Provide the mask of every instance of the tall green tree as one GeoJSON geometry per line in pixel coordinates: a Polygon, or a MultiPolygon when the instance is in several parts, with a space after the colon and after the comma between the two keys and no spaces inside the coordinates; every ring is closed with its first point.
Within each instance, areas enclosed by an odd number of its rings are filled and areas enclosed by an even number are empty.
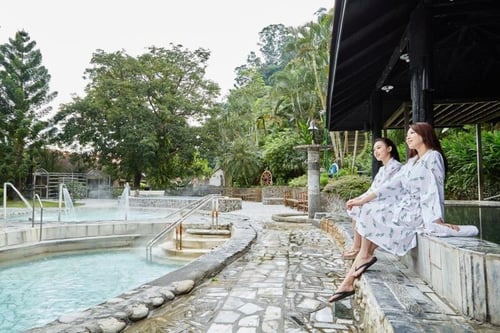
{"type": "Polygon", "coordinates": [[[198,152],[195,148],[197,140],[194,133],[190,128],[191,122],[202,122],[213,113],[220,88],[211,81],[204,78],[206,66],[210,53],[202,48],[191,52],[180,45],[171,45],[170,49],[151,47],[148,52],[135,58],[122,51],[109,54],[99,50],[93,56],[91,63],[93,67],[85,71],[90,82],[86,88],[87,95],[82,99],[75,99],[73,103],[64,106],[55,118],[62,126],[62,132],[57,137],[67,143],[76,142],[80,145],[88,147],[100,164],[117,171],[115,175],[128,179],[133,179],[134,187],[138,188],[142,177],[146,175],[148,182],[155,187],[167,187],[171,179],[191,174],[190,166],[198,152]]]}
{"type": "Polygon", "coordinates": [[[28,33],[24,31],[20,31],[5,44],[0,45],[0,144],[1,148],[0,159],[0,169],[3,181],[13,181],[17,189],[22,189],[32,181],[30,175],[36,167],[38,158],[41,154],[41,150],[45,143],[42,131],[47,128],[47,122],[41,119],[51,111],[49,104],[56,96],[57,92],[50,92],[49,86],[50,78],[48,71],[42,64],[42,56],[40,50],[36,49],[36,42],[32,41],[28,33]]]}
{"type": "Polygon", "coordinates": [[[244,186],[257,185],[260,175],[263,170],[262,161],[258,147],[250,140],[240,137],[226,147],[226,150],[222,167],[225,172],[227,185],[232,185],[236,183],[244,186]]]}
{"type": "Polygon", "coordinates": [[[265,144],[263,152],[263,161],[272,173],[276,183],[279,184],[285,184],[292,179],[301,175],[304,174],[307,168],[307,158],[306,153],[303,149],[302,151],[294,148],[304,143],[302,137],[296,132],[289,129],[285,129],[282,131],[272,134],[265,144]]]}

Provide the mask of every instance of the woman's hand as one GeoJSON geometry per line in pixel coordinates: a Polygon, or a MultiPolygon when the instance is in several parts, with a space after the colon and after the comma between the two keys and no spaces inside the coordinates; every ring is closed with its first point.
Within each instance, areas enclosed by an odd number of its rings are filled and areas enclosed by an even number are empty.
{"type": "Polygon", "coordinates": [[[368,194],[348,200],[346,204],[348,210],[352,209],[353,206],[361,206],[370,201],[376,198],[376,194],[372,192],[369,192],[368,194]]]}
{"type": "Polygon", "coordinates": [[[358,197],[351,199],[347,201],[346,205],[348,210],[350,210],[355,206],[362,206],[363,204],[362,200],[358,197]]]}
{"type": "Polygon", "coordinates": [[[440,219],[439,218],[436,222],[436,223],[447,227],[455,231],[459,231],[460,230],[459,226],[453,224],[445,223],[444,220],[440,219]]]}

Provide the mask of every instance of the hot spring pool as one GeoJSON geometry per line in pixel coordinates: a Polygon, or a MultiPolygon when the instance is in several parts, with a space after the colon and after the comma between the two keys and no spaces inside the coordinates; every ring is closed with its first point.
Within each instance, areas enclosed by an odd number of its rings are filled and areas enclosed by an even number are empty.
{"type": "Polygon", "coordinates": [[[500,244],[500,223],[498,220],[498,216],[500,216],[500,206],[496,205],[492,206],[483,206],[456,204],[447,204],[445,207],[446,221],[452,223],[460,225],[476,225],[479,230],[478,238],[498,244],[500,244]]]}
{"type": "MultiPolygon", "coordinates": [[[[56,208],[45,209],[42,216],[43,220],[43,223],[52,222],[58,222],[60,216],[60,222],[93,222],[118,220],[125,221],[123,220],[133,221],[159,219],[164,218],[173,212],[173,209],[161,208],[143,208],[139,207],[135,208],[130,208],[126,211],[115,207],[89,207],[84,206],[80,207],[75,207],[74,211],[68,212],[61,210],[61,212],[56,208]]],[[[23,213],[13,214],[8,217],[8,222],[27,222],[31,223],[32,214],[25,211],[23,213]]],[[[39,223],[40,219],[40,209],[35,210],[35,223],[39,223]]]]}
{"type": "Polygon", "coordinates": [[[167,261],[163,263],[150,262],[145,259],[144,248],[135,249],[119,249],[100,251],[63,253],[51,255],[31,260],[18,261],[10,263],[0,264],[0,332],[16,333],[47,324],[65,313],[84,310],[89,307],[100,303],[162,276],[186,264],[188,261],[167,261]]]}

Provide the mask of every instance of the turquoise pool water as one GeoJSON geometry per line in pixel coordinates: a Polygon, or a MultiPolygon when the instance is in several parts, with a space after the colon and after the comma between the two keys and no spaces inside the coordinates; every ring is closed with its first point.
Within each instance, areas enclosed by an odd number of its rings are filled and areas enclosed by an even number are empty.
{"type": "Polygon", "coordinates": [[[34,260],[27,260],[4,264],[0,264],[0,332],[18,333],[34,327],[42,326],[58,318],[61,314],[83,310],[164,275],[184,265],[186,262],[168,261],[164,263],[149,262],[144,258],[145,254],[143,247],[138,249],[129,249],[67,253],[52,255],[34,260]]]}

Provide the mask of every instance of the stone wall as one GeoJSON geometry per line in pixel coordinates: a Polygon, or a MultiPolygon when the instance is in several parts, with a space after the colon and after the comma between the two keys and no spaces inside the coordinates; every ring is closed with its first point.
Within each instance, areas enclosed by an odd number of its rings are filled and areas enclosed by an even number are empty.
{"type": "Polygon", "coordinates": [[[430,284],[437,294],[443,297],[465,315],[481,322],[489,322],[495,325],[500,325],[500,285],[497,280],[500,275],[500,245],[474,238],[461,237],[439,238],[426,235],[418,235],[418,246],[402,258],[402,262],[414,271],[425,281],[430,284]]]}
{"type": "MultiPolygon", "coordinates": [[[[143,197],[130,197],[129,200],[130,207],[155,207],[162,208],[179,209],[188,205],[196,201],[200,200],[200,197],[163,197],[157,198],[149,197],[151,198],[143,197]]],[[[241,203],[242,199],[238,198],[218,197],[218,212],[228,212],[242,209],[241,208],[241,203]]],[[[201,210],[210,211],[214,209],[212,206],[212,202],[208,202],[206,205],[200,208],[201,210]]]]}

